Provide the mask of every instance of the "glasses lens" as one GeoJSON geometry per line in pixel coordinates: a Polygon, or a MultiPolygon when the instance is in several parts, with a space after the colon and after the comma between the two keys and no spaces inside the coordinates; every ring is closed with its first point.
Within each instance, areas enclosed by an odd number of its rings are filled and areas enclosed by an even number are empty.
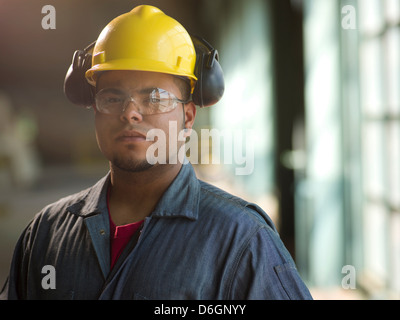
{"type": "Polygon", "coordinates": [[[99,112],[110,114],[119,114],[122,112],[125,100],[127,96],[122,90],[116,89],[107,88],[100,91],[96,94],[96,106],[99,112]]]}
{"type": "Polygon", "coordinates": [[[176,107],[178,99],[171,93],[163,89],[157,88],[152,88],[149,92],[141,96],[140,100],[141,112],[143,114],[153,114],[166,112],[170,111],[176,107]]]}

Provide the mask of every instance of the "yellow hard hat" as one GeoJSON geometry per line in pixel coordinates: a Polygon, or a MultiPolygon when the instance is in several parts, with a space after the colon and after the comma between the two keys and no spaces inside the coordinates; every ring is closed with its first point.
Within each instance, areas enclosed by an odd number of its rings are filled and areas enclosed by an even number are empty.
{"type": "Polygon", "coordinates": [[[98,72],[114,70],[130,70],[159,72],[190,78],[193,90],[197,78],[194,73],[196,61],[196,52],[191,37],[181,24],[155,7],[146,5],[141,5],[128,12],[117,17],[106,26],[100,34],[93,51],[92,66],[85,74],[87,81],[95,87],[98,72]]]}

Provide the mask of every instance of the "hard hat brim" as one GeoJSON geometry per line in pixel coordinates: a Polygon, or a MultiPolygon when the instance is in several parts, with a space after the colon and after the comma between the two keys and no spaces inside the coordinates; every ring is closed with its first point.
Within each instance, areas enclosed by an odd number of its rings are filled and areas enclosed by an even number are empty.
{"type": "Polygon", "coordinates": [[[120,60],[115,60],[96,65],[91,68],[87,71],[85,75],[87,80],[92,86],[96,86],[97,76],[96,76],[99,72],[110,71],[142,71],[164,73],[179,76],[186,77],[190,79],[192,87],[193,89],[197,78],[195,75],[190,73],[182,73],[182,71],[177,68],[172,67],[160,62],[156,61],[150,61],[134,59],[118,59],[120,60]]]}

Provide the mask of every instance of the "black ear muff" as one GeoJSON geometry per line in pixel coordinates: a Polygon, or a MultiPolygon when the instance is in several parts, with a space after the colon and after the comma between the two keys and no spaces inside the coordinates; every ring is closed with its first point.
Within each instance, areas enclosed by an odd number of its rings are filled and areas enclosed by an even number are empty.
{"type": "Polygon", "coordinates": [[[192,97],[194,103],[201,107],[207,107],[215,104],[222,98],[225,88],[223,72],[218,60],[219,59],[217,50],[212,47],[206,40],[196,36],[191,36],[196,52],[196,58],[195,75],[198,79],[196,83],[192,97]]]}
{"type": "Polygon", "coordinates": [[[91,68],[92,58],[92,54],[95,43],[95,41],[83,50],[76,50],[73,56],[72,63],[69,68],[66,75],[64,82],[64,92],[68,99],[73,103],[77,105],[85,107],[92,106],[94,102],[94,87],[89,84],[86,79],[85,76],[86,71],[91,68]]]}

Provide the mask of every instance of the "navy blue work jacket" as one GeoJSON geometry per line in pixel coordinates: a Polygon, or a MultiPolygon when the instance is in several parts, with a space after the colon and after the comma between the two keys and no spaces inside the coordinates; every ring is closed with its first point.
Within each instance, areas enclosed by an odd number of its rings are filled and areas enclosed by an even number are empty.
{"type": "Polygon", "coordinates": [[[110,271],[110,243],[109,222],[106,195],[110,179],[109,174],[92,187],[48,206],[38,213],[22,234],[15,248],[9,276],[0,295],[0,299],[198,299],[206,300],[257,299],[312,299],[309,291],[301,279],[290,255],[284,246],[271,220],[257,205],[249,203],[197,179],[191,164],[185,164],[174,181],[163,195],[153,213],[145,219],[142,229],[131,239],[114,268],[110,271]],[[48,276],[45,266],[52,266],[56,280],[53,288],[43,284],[48,276]]]}

